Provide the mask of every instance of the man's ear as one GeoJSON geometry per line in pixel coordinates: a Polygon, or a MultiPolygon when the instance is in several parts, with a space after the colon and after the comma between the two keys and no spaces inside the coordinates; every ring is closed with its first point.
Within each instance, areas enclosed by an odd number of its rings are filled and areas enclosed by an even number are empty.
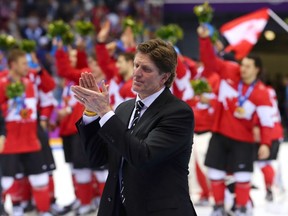
{"type": "Polygon", "coordinates": [[[171,75],[171,73],[163,73],[163,77],[162,78],[163,84],[165,84],[167,80],[168,80],[171,75]]]}

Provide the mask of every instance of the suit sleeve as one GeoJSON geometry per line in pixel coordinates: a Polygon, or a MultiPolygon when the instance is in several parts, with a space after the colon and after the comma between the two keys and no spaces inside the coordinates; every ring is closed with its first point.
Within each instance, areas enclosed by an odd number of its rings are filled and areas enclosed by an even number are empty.
{"type": "Polygon", "coordinates": [[[93,168],[101,167],[107,164],[108,162],[108,150],[107,143],[105,143],[103,139],[99,136],[98,135],[97,131],[100,129],[99,120],[96,120],[89,124],[85,125],[83,124],[82,119],[82,118],[76,122],[76,126],[81,139],[81,144],[83,145],[84,149],[85,152],[89,159],[90,163],[93,168]]]}
{"type": "Polygon", "coordinates": [[[153,124],[148,120],[153,125],[144,125],[141,129],[145,130],[145,134],[141,131],[142,135],[137,135],[131,134],[131,131],[127,127],[119,118],[117,113],[107,121],[99,131],[99,135],[111,146],[117,151],[133,166],[137,168],[149,168],[164,162],[172,158],[180,152],[191,147],[193,141],[194,119],[193,113],[189,106],[182,101],[180,107],[177,103],[173,104],[169,104],[166,109],[161,110],[161,117],[157,117],[157,120],[152,120],[153,124]]]}

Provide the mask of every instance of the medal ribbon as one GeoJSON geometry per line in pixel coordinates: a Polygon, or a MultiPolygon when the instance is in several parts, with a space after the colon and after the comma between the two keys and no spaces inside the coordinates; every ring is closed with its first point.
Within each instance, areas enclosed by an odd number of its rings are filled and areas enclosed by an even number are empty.
{"type": "Polygon", "coordinates": [[[15,104],[11,107],[15,106],[16,110],[16,114],[19,115],[22,109],[24,109],[26,107],[25,102],[25,96],[26,98],[25,94],[26,95],[24,92],[22,96],[20,96],[13,98],[13,104],[15,104]]]}
{"type": "Polygon", "coordinates": [[[239,82],[238,87],[238,102],[240,107],[242,107],[242,106],[247,99],[248,99],[252,92],[254,88],[256,83],[257,83],[257,80],[254,80],[256,81],[252,81],[254,82],[250,84],[245,94],[246,95],[242,95],[243,83],[242,81],[239,82]]]}
{"type": "MultiPolygon", "coordinates": [[[[26,108],[25,100],[26,96],[25,89],[21,96],[18,96],[10,99],[12,99],[12,104],[8,104],[8,112],[9,112],[14,108],[17,110],[15,111],[17,115],[19,115],[22,109],[26,108]]],[[[8,80],[10,81],[10,84],[14,82],[15,81],[11,78],[13,77],[8,76],[8,80]]],[[[21,82],[23,82],[25,84],[22,79],[21,78],[21,82]]]]}

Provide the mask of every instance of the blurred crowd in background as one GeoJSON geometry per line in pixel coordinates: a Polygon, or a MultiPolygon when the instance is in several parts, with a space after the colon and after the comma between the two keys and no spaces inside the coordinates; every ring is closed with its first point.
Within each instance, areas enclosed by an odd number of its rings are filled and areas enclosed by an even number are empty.
{"type": "MultiPolygon", "coordinates": [[[[139,21],[144,25],[144,31],[136,43],[152,37],[158,27],[168,22],[173,21],[171,15],[176,22],[178,19],[185,31],[184,40],[180,41],[179,46],[188,56],[197,57],[197,45],[193,41],[197,40],[195,32],[195,19],[191,20],[191,16],[186,12],[177,16],[174,12],[170,14],[169,9],[167,14],[163,14],[163,1],[137,0],[122,0],[120,1],[112,0],[45,0],[41,1],[31,0],[0,0],[0,34],[9,34],[19,40],[24,38],[37,41],[37,56],[42,64],[52,76],[56,75],[54,61],[50,52],[52,48],[52,39],[47,34],[48,24],[56,20],[62,20],[68,23],[72,26],[77,20],[91,21],[95,26],[96,32],[100,30],[101,21],[109,18],[111,25],[111,40],[119,38],[122,30],[121,21],[125,17],[130,16],[139,21]],[[187,22],[192,26],[187,29],[187,22]],[[187,41],[192,41],[192,43],[187,44],[187,41]],[[191,29],[193,29],[193,33],[191,36],[191,29]],[[182,19],[187,16],[185,20],[182,19]]],[[[268,75],[273,78],[273,85],[277,93],[279,103],[279,107],[285,129],[288,122],[286,110],[287,105],[286,82],[286,76],[281,72],[273,71],[274,75],[268,75]]],[[[4,60],[0,53],[0,72],[4,60]]],[[[224,13],[216,11],[216,18],[220,15],[224,17],[224,13]]],[[[236,17],[231,10],[226,16],[236,17]]],[[[264,45],[261,39],[258,48],[264,45]]],[[[219,26],[220,19],[216,19],[217,24],[219,26]]],[[[264,44],[271,44],[267,40],[264,44]]],[[[194,15],[191,10],[190,14],[194,15]]]]}
{"type": "MultiPolygon", "coordinates": [[[[52,38],[47,35],[48,24],[56,20],[62,20],[72,26],[79,20],[92,22],[95,27],[95,37],[100,29],[101,23],[108,19],[110,22],[110,41],[115,40],[120,37],[123,30],[122,21],[126,16],[133,17],[134,20],[138,20],[142,23],[145,30],[138,40],[141,41],[152,37],[155,31],[162,23],[161,13],[162,9],[157,4],[151,4],[144,0],[139,1],[129,0],[123,0],[119,1],[109,0],[45,0],[41,1],[31,0],[0,0],[0,33],[11,35],[17,40],[24,39],[34,40],[37,44],[36,54],[40,62],[49,73],[56,77],[54,58],[51,53],[52,47],[52,38]]],[[[57,99],[62,95],[59,89],[54,92],[57,99]]],[[[0,55],[0,62],[6,60],[0,55]]],[[[95,38],[86,38],[86,42],[95,38]]]]}
{"type": "Polygon", "coordinates": [[[46,69],[53,75],[55,74],[55,70],[53,67],[53,60],[49,54],[52,44],[52,39],[47,36],[47,29],[50,22],[57,20],[62,20],[72,26],[76,21],[81,20],[90,21],[94,24],[96,32],[100,30],[100,25],[105,19],[109,19],[111,26],[111,37],[118,38],[122,32],[121,20],[125,17],[130,16],[137,20],[141,20],[146,30],[143,37],[149,38],[149,34],[153,34],[156,28],[161,25],[161,10],[157,5],[147,4],[145,0],[141,1],[126,0],[118,1],[109,0],[105,1],[101,0],[45,0],[41,1],[25,0],[24,1],[18,0],[0,0],[0,33],[9,34],[16,38],[18,40],[23,39],[35,40],[37,43],[37,56],[46,69]]]}

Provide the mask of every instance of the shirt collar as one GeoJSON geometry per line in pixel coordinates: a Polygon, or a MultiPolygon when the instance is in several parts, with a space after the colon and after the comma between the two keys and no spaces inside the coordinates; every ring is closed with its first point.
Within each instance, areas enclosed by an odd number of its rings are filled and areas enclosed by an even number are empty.
{"type": "Polygon", "coordinates": [[[163,87],[163,88],[151,95],[142,100],[140,99],[139,95],[137,95],[136,99],[136,103],[138,100],[141,100],[144,104],[146,108],[148,108],[160,94],[164,91],[165,87],[163,87]]]}

